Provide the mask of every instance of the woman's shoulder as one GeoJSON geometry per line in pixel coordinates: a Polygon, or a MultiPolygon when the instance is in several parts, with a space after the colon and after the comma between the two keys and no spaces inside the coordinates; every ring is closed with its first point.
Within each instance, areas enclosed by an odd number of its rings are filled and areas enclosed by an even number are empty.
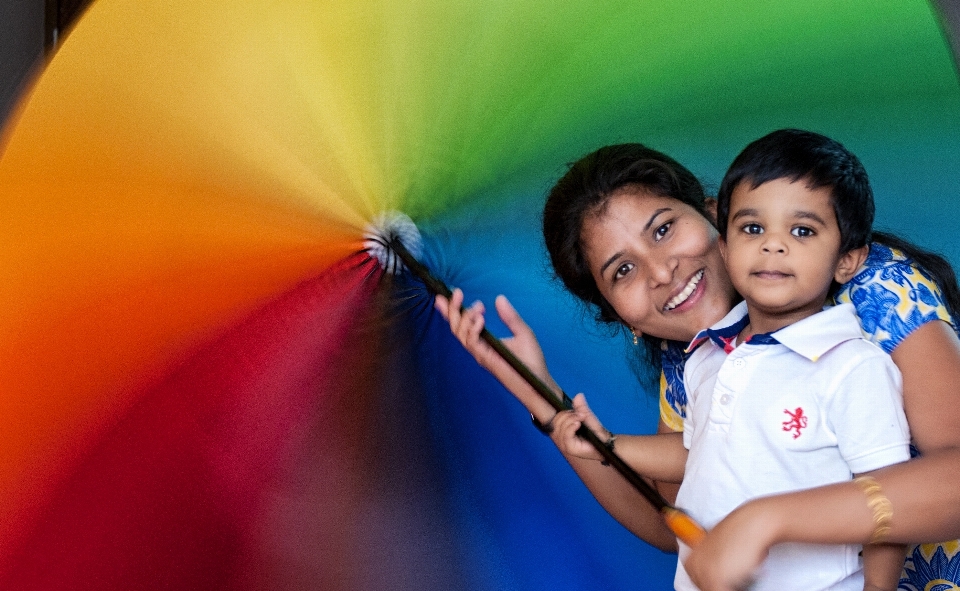
{"type": "Polygon", "coordinates": [[[940,289],[930,275],[910,258],[900,251],[878,243],[872,243],[866,260],[852,279],[841,287],[834,298],[837,303],[850,303],[854,305],[866,337],[889,353],[913,331],[929,321],[942,320],[955,326],[950,316],[940,289]]]}
{"type": "Polygon", "coordinates": [[[675,431],[683,431],[683,420],[686,415],[687,397],[684,385],[684,373],[687,356],[683,343],[668,341],[663,341],[661,345],[661,355],[660,408],[661,420],[669,427],[675,431]]]}

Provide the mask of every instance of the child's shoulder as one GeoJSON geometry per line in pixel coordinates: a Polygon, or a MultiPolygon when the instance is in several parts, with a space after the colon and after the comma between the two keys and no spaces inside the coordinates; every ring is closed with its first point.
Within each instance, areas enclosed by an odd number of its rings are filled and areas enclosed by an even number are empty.
{"type": "Polygon", "coordinates": [[[814,364],[811,369],[828,375],[832,374],[839,375],[845,373],[858,363],[868,363],[874,359],[882,364],[893,363],[889,355],[879,346],[867,339],[860,325],[854,306],[847,302],[829,307],[774,334],[779,341],[793,351],[809,359],[814,364]]]}
{"type": "Polygon", "coordinates": [[[817,363],[824,374],[839,377],[860,376],[881,371],[887,371],[899,374],[899,371],[891,356],[878,345],[864,337],[846,340],[838,344],[824,355],[817,363]]]}

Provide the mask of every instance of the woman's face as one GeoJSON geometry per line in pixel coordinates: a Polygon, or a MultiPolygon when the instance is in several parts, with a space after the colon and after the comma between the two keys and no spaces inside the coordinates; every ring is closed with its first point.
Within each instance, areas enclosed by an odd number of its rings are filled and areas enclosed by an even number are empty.
{"type": "Polygon", "coordinates": [[[725,269],[718,246],[718,233],[708,220],[693,208],[675,199],[649,194],[639,189],[625,188],[614,194],[603,207],[585,218],[581,231],[581,239],[588,265],[601,293],[624,321],[638,332],[670,340],[689,341],[701,330],[720,320],[732,307],[736,296],[725,269]]]}

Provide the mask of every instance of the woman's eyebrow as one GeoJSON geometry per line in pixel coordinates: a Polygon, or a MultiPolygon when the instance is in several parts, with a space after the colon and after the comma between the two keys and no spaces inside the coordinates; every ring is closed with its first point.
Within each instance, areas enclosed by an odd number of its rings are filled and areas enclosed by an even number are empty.
{"type": "Polygon", "coordinates": [[[600,276],[602,276],[607,268],[611,265],[618,259],[622,257],[624,253],[623,251],[619,251],[612,256],[600,267],[599,272],[600,276]]]}
{"type": "Polygon", "coordinates": [[[661,214],[665,212],[672,211],[672,208],[667,207],[661,208],[656,210],[649,219],[645,226],[643,230],[645,233],[653,225],[657,217],[661,214]]]}
{"type": "MultiPolygon", "coordinates": [[[[670,207],[656,209],[648,220],[643,229],[644,233],[649,230],[656,220],[662,213],[672,211],[670,207]]],[[[622,250],[613,255],[605,262],[601,266],[598,273],[602,276],[607,268],[611,265],[618,259],[622,257],[624,253],[622,250]]]]}

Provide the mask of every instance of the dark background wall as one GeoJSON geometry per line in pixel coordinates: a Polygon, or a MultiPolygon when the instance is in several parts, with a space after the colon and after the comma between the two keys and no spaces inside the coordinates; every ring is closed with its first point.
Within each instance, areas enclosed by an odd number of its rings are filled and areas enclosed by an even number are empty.
{"type": "Polygon", "coordinates": [[[92,0],[0,0],[0,123],[5,119],[35,67],[39,67],[45,53],[53,49],[71,24],[92,0]]]}
{"type": "Polygon", "coordinates": [[[44,0],[0,0],[0,120],[5,119],[17,95],[32,69],[40,60],[44,52],[46,17],[46,8],[44,0]]]}
{"type": "Polygon", "coordinates": [[[958,69],[958,73],[960,73],[960,0],[932,0],[932,3],[939,13],[941,17],[941,22],[946,36],[951,46],[954,57],[954,62],[958,69]]]}

